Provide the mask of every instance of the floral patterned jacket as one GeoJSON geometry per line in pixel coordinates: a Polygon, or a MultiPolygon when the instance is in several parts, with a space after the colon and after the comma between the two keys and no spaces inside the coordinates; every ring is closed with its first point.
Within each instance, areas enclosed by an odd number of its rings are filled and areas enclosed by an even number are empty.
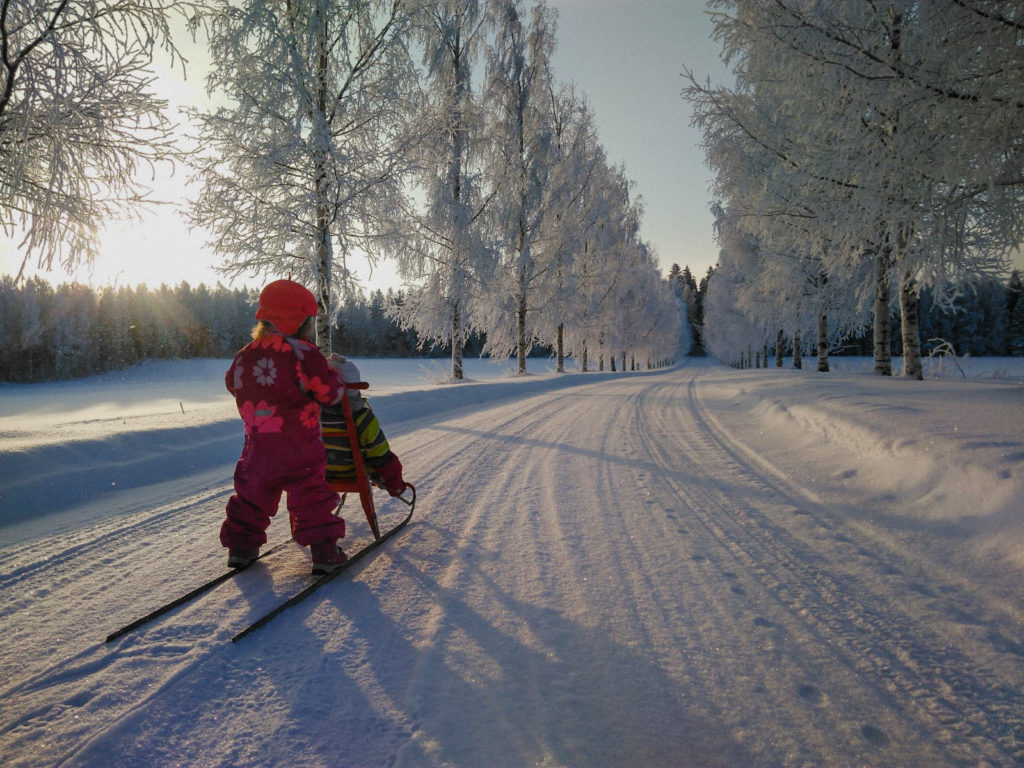
{"type": "Polygon", "coordinates": [[[337,404],[346,392],[342,380],[329,366],[324,356],[313,344],[295,338],[273,333],[251,342],[237,354],[225,377],[226,388],[233,394],[245,428],[246,443],[262,444],[282,454],[281,459],[290,464],[292,459],[308,464],[309,457],[318,458],[323,451],[320,429],[320,404],[337,404]]]}

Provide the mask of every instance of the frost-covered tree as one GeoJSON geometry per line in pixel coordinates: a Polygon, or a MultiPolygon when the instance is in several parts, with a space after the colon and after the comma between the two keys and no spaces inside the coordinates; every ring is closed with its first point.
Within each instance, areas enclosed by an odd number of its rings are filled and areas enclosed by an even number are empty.
{"type": "Polygon", "coordinates": [[[68,271],[97,257],[95,232],[108,220],[137,210],[149,195],[139,170],[176,158],[171,125],[163,111],[167,103],[156,94],[151,66],[156,52],[163,49],[174,63],[178,55],[169,35],[167,14],[175,7],[186,12],[191,4],[174,0],[94,0],[86,3],[63,0],[10,0],[0,3],[0,228],[9,236],[19,235],[23,256],[18,279],[31,257],[41,269],[50,270],[55,262],[68,271]]]}
{"type": "Polygon", "coordinates": [[[568,352],[578,358],[584,371],[588,370],[591,358],[597,358],[599,370],[604,370],[605,358],[610,354],[607,345],[614,334],[618,292],[629,277],[629,268],[621,256],[623,247],[635,233],[630,224],[639,214],[629,197],[630,183],[622,169],[600,165],[594,189],[597,197],[590,204],[594,213],[594,225],[587,232],[573,261],[573,279],[578,287],[578,293],[572,304],[571,319],[566,328],[565,341],[568,352]]]}
{"type": "Polygon", "coordinates": [[[651,368],[654,362],[673,358],[688,351],[685,342],[684,307],[658,272],[656,255],[647,243],[637,241],[625,252],[629,276],[626,290],[619,294],[619,348],[640,366],[651,368]]]}
{"type": "Polygon", "coordinates": [[[207,89],[224,102],[218,109],[196,113],[203,152],[196,165],[204,189],[192,209],[192,222],[213,232],[212,248],[225,259],[225,274],[288,275],[314,283],[321,310],[316,324],[319,344],[330,347],[329,321],[339,305],[334,297],[353,287],[347,257],[358,249],[374,259],[385,253],[399,234],[405,176],[417,136],[418,76],[408,45],[416,4],[408,0],[214,0],[206,17],[214,62],[207,89]]]}
{"type": "Polygon", "coordinates": [[[538,244],[542,265],[537,279],[532,303],[533,325],[542,340],[555,348],[558,372],[563,371],[567,352],[565,335],[567,327],[575,321],[575,313],[585,288],[586,270],[577,269],[577,263],[587,246],[588,238],[610,212],[600,186],[606,175],[605,154],[597,139],[593,116],[585,100],[577,94],[574,86],[568,85],[551,94],[548,102],[552,130],[551,167],[545,198],[546,211],[538,244]]]}
{"type": "Polygon", "coordinates": [[[487,273],[492,251],[487,245],[483,218],[487,200],[481,185],[482,133],[480,106],[472,84],[473,69],[485,45],[485,34],[492,22],[489,5],[482,0],[435,0],[426,10],[420,33],[427,75],[427,98],[434,129],[421,146],[421,179],[426,203],[425,210],[409,216],[414,232],[408,247],[402,251],[399,262],[402,274],[423,284],[392,311],[405,327],[415,329],[423,342],[451,345],[451,377],[457,381],[463,378],[462,354],[467,336],[472,329],[472,319],[468,317],[472,296],[480,293],[480,282],[487,273]]]}
{"type": "MultiPolygon", "coordinates": [[[[901,310],[901,331],[907,376],[921,377],[916,307],[922,289],[969,275],[992,274],[1004,266],[1006,252],[1021,239],[1021,149],[1024,64],[1019,53],[1019,8],[1010,1],[984,5],[944,0],[890,0],[886,2],[813,3],[798,1],[717,0],[717,32],[738,74],[735,90],[693,87],[690,92],[704,118],[718,120],[712,132],[721,136],[731,131],[760,148],[766,160],[747,188],[760,187],[787,201],[786,217],[805,208],[813,214],[818,242],[830,243],[822,262],[830,284],[848,284],[859,303],[874,294],[876,370],[889,374],[889,303],[895,282],[901,310]]],[[[764,220],[780,209],[761,208],[734,197],[728,203],[764,220]]],[[[772,247],[772,239],[758,232],[761,243],[772,247]]]]}
{"type": "Polygon", "coordinates": [[[743,277],[736,271],[726,252],[720,253],[717,269],[712,278],[708,280],[705,307],[705,342],[708,352],[723,362],[741,368],[747,350],[758,332],[745,313],[738,308],[736,301],[743,277]]]}
{"type": "Polygon", "coordinates": [[[596,351],[601,369],[619,355],[626,355],[629,350],[636,352],[641,345],[646,349],[651,338],[649,320],[655,316],[664,322],[664,335],[654,343],[659,347],[657,358],[675,356],[680,342],[679,307],[657,272],[656,259],[649,246],[639,238],[643,212],[642,201],[631,196],[632,183],[627,177],[623,167],[606,169],[598,186],[602,191],[602,215],[587,241],[589,257],[580,265],[590,273],[583,294],[587,313],[586,344],[596,351]],[[652,280],[666,291],[654,289],[652,280]]]}
{"type": "Polygon", "coordinates": [[[491,210],[495,235],[502,247],[491,294],[479,308],[487,335],[487,351],[497,354],[516,352],[519,374],[526,374],[526,359],[535,339],[528,322],[534,284],[544,273],[542,249],[538,247],[544,221],[552,164],[552,130],[548,100],[552,92],[549,62],[555,43],[555,18],[542,0],[533,7],[529,20],[525,20],[522,0],[495,0],[497,35],[488,56],[486,105],[492,152],[489,162],[490,187],[495,200],[491,210]]]}

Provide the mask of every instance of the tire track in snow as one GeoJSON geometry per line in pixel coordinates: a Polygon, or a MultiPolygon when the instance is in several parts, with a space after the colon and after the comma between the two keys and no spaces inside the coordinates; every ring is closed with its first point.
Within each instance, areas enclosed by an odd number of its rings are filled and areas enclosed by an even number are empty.
{"type": "MultiPolygon", "coordinates": [[[[806,682],[795,681],[788,698],[828,723],[828,730],[849,738],[849,749],[862,749],[869,760],[872,747],[885,749],[888,760],[899,762],[893,747],[919,742],[906,759],[921,760],[925,749],[934,749],[938,763],[967,764],[980,758],[1007,766],[1022,760],[1020,694],[947,643],[906,611],[906,593],[891,593],[858,563],[852,570],[838,565],[858,556],[855,539],[842,530],[831,514],[803,498],[794,497],[745,461],[713,426],[700,402],[698,379],[692,379],[680,401],[678,431],[690,441],[689,450],[675,452],[663,441],[647,441],[666,463],[674,459],[697,475],[703,470],[711,475],[710,482],[681,483],[670,478],[670,484],[713,539],[709,561],[735,582],[732,588],[747,610],[761,608],[753,622],[754,632],[775,637],[771,641],[793,664],[794,652],[780,648],[785,643],[801,650],[792,674],[806,674],[806,682]],[[810,517],[821,533],[808,541],[794,535],[792,520],[810,517]],[[839,706],[849,707],[846,723],[839,706]]],[[[814,743],[813,734],[798,732],[793,754],[814,743]]]]}
{"type": "MultiPolygon", "coordinates": [[[[433,563],[409,574],[418,589],[410,603],[433,605],[417,622],[424,627],[423,652],[408,680],[408,696],[418,735],[402,754],[411,765],[419,762],[410,755],[471,765],[504,754],[511,765],[544,760],[558,764],[677,764],[683,754],[691,765],[742,764],[738,751],[706,719],[707,711],[683,701],[686,697],[651,657],[650,644],[670,645],[676,602],[666,598],[657,610],[658,622],[649,620],[649,579],[636,555],[659,540],[657,535],[632,537],[636,525],[648,526],[657,518],[625,501],[640,479],[661,471],[641,458],[628,437],[634,388],[607,383],[576,388],[570,395],[539,398],[517,408],[501,408],[461,422],[452,432],[473,438],[432,482],[472,480],[449,528],[434,536],[433,563]],[[430,713],[454,708],[465,721],[458,730],[488,736],[486,743],[444,744],[431,734],[452,729],[437,726],[430,713]],[[509,700],[519,701],[514,722],[507,721],[509,700]]],[[[660,549],[656,559],[669,566],[671,553],[660,549]]]]}

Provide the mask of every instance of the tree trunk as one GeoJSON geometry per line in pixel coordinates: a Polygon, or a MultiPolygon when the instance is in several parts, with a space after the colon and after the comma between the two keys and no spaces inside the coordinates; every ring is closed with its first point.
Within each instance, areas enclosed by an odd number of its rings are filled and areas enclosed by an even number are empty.
{"type": "Polygon", "coordinates": [[[802,341],[800,331],[795,331],[793,339],[793,366],[798,369],[802,369],[802,356],[801,347],[802,341]]]}
{"type": "Polygon", "coordinates": [[[586,345],[584,345],[582,350],[581,357],[581,369],[584,373],[588,372],[588,349],[586,345]]]}
{"type": "Polygon", "coordinates": [[[518,374],[523,375],[527,372],[527,357],[526,328],[527,306],[525,291],[519,298],[516,316],[517,324],[517,370],[518,374]]]}
{"type": "Polygon", "coordinates": [[[876,259],[874,314],[873,321],[874,356],[874,372],[880,375],[892,376],[891,359],[890,289],[891,279],[891,249],[887,244],[879,249],[876,259]]]}
{"type": "Polygon", "coordinates": [[[904,376],[918,380],[923,380],[923,368],[921,358],[919,327],[919,298],[917,292],[916,282],[911,275],[905,274],[901,276],[899,295],[899,301],[901,316],[901,333],[904,361],[904,376]]]}
{"type": "Polygon", "coordinates": [[[557,355],[557,373],[564,373],[564,324],[559,324],[557,331],[556,351],[557,355]]]}
{"type": "MultiPolygon", "coordinates": [[[[316,321],[316,342],[325,355],[330,355],[333,345],[330,330],[331,303],[330,298],[331,266],[331,236],[329,220],[328,181],[328,168],[326,136],[316,149],[314,165],[315,223],[317,243],[316,252],[317,295],[319,310],[316,321]]],[[[318,33],[318,44],[316,109],[321,123],[326,123],[328,61],[327,18],[319,19],[318,33]]]]}
{"type": "Polygon", "coordinates": [[[460,23],[455,30],[456,38],[452,48],[455,91],[453,100],[455,105],[450,133],[452,151],[449,172],[455,209],[452,213],[452,256],[450,290],[452,294],[449,298],[452,305],[451,343],[452,347],[452,379],[461,381],[464,376],[462,355],[464,341],[462,325],[461,298],[458,293],[464,284],[462,278],[464,247],[466,240],[465,224],[461,217],[463,159],[467,138],[467,130],[463,108],[468,76],[461,60],[462,46],[461,36],[462,28],[460,23]]]}
{"type": "Polygon", "coordinates": [[[453,303],[452,311],[451,366],[451,375],[454,380],[463,380],[463,343],[461,331],[461,315],[459,301],[456,299],[453,303]]]}
{"type": "Polygon", "coordinates": [[[776,367],[781,368],[783,365],[784,351],[784,333],[781,328],[777,331],[775,354],[775,363],[776,367]]]}
{"type": "Polygon", "coordinates": [[[818,321],[817,350],[817,370],[820,372],[829,372],[828,347],[828,334],[827,315],[824,313],[820,313],[818,321]]]}

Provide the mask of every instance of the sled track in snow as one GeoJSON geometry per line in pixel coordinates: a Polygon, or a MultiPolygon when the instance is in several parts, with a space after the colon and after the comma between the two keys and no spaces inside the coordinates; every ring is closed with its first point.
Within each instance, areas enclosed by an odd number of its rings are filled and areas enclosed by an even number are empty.
{"type": "MultiPolygon", "coordinates": [[[[720,555],[713,560],[697,554],[694,559],[734,581],[733,591],[763,614],[753,619],[753,632],[778,636],[773,642],[792,642],[806,636],[814,641],[801,644],[800,654],[809,670],[830,668],[834,662],[813,657],[824,648],[840,658],[849,673],[914,721],[922,733],[945,745],[946,754],[969,764],[981,758],[1002,766],[1024,764],[1024,717],[1019,692],[1002,682],[992,670],[982,667],[905,610],[906,601],[934,603],[928,610],[946,611],[974,624],[969,599],[956,587],[906,573],[915,566],[883,551],[871,551],[857,544],[857,533],[847,531],[835,514],[766,475],[763,467],[753,466],[701,403],[699,376],[689,382],[679,410],[682,421],[692,420],[692,428],[680,430],[695,449],[687,453],[669,452],[663,440],[644,439],[657,463],[680,466],[681,474],[700,476],[709,458],[716,469],[714,482],[686,483],[668,476],[668,483],[713,540],[720,555]],[[857,570],[849,571],[822,551],[858,561],[857,570]],[[735,477],[744,499],[721,478],[735,477]],[[867,568],[877,575],[868,580],[857,576],[867,568]],[[794,534],[792,520],[800,518],[796,530],[805,531],[803,537],[794,534]],[[825,541],[824,550],[813,543],[825,541]]],[[[643,401],[679,387],[657,383],[647,387],[637,408],[636,429],[644,436],[659,433],[659,427],[648,422],[647,413],[664,413],[660,408],[645,409],[643,401]]],[[[866,721],[859,726],[864,740],[882,746],[890,740],[883,727],[866,721]]],[[[800,687],[796,694],[810,704],[825,702],[828,690],[810,683],[800,687]]],[[[1013,643],[994,631],[988,635],[996,649],[1016,653],[1013,643]]]]}

